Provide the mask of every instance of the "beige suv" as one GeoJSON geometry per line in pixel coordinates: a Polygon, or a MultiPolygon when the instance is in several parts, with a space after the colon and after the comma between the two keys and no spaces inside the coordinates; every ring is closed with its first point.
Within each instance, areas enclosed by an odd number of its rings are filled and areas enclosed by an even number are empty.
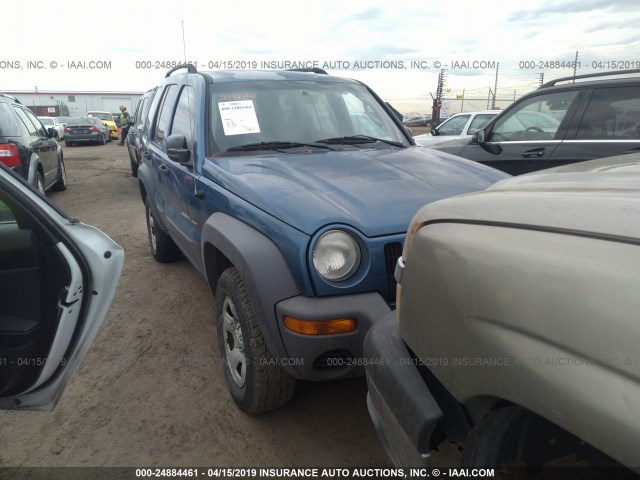
{"type": "Polygon", "coordinates": [[[370,331],[365,341],[369,411],[390,456],[397,466],[431,466],[431,451],[445,440],[461,445],[463,467],[495,467],[513,465],[545,465],[584,458],[583,462],[622,465],[640,471],[640,153],[585,162],[504,180],[482,192],[449,198],[423,207],[412,220],[396,270],[398,310],[370,331]]]}

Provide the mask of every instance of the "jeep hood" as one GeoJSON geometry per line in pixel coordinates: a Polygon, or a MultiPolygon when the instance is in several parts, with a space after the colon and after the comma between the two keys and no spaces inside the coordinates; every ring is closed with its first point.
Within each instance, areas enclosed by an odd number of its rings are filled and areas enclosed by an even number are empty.
{"type": "Polygon", "coordinates": [[[345,224],[353,226],[366,236],[371,237],[405,232],[412,217],[421,206],[446,197],[481,190],[509,175],[483,165],[440,152],[414,147],[404,148],[347,150],[253,156],[212,158],[205,162],[204,175],[215,177],[217,182],[252,204],[304,233],[311,235],[321,227],[332,224],[345,224]]]}

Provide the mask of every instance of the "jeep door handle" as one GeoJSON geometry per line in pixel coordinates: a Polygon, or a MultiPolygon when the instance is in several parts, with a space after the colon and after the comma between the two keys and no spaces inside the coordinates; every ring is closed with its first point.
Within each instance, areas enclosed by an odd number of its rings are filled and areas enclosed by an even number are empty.
{"type": "Polygon", "coordinates": [[[169,173],[169,168],[165,165],[160,165],[159,169],[160,171],[163,175],[168,175],[169,173]]]}
{"type": "Polygon", "coordinates": [[[149,151],[144,151],[142,154],[143,158],[148,159],[146,160],[150,159],[150,155],[149,151]]]}
{"type": "Polygon", "coordinates": [[[522,154],[522,157],[526,159],[534,158],[538,158],[542,157],[545,153],[545,149],[543,148],[539,148],[541,149],[538,149],[526,151],[522,154]]]}

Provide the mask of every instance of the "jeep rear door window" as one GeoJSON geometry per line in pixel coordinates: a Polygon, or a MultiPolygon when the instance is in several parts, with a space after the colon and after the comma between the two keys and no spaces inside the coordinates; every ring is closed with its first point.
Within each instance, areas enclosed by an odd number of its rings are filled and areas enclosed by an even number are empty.
{"type": "Polygon", "coordinates": [[[624,87],[622,88],[603,88],[595,90],[586,108],[575,139],[584,140],[596,139],[600,140],[633,139],[640,139],[640,89],[636,87],[624,87]]]}
{"type": "Polygon", "coordinates": [[[156,131],[154,140],[158,145],[162,145],[166,136],[172,112],[178,92],[178,88],[177,85],[171,85],[166,88],[159,115],[157,121],[156,131]]]}
{"type": "Polygon", "coordinates": [[[488,140],[492,142],[511,142],[543,140],[551,140],[555,139],[562,121],[577,95],[578,90],[573,90],[540,95],[532,97],[520,103],[496,122],[488,140]]]}
{"type": "Polygon", "coordinates": [[[193,142],[195,118],[195,94],[193,88],[189,86],[185,86],[182,90],[177,104],[172,126],[171,134],[179,134],[184,135],[189,149],[191,149],[193,142]]]}

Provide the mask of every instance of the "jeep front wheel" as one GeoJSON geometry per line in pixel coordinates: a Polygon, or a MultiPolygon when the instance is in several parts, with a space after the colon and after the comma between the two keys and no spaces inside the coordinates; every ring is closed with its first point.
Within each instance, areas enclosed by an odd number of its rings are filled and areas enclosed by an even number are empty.
{"type": "Polygon", "coordinates": [[[229,268],[223,272],[217,284],[215,299],[216,303],[216,328],[221,358],[227,387],[239,408],[248,413],[257,414],[276,409],[287,404],[292,398],[295,390],[296,380],[278,366],[267,346],[255,316],[252,304],[247,293],[245,284],[236,268],[229,268]]]}

